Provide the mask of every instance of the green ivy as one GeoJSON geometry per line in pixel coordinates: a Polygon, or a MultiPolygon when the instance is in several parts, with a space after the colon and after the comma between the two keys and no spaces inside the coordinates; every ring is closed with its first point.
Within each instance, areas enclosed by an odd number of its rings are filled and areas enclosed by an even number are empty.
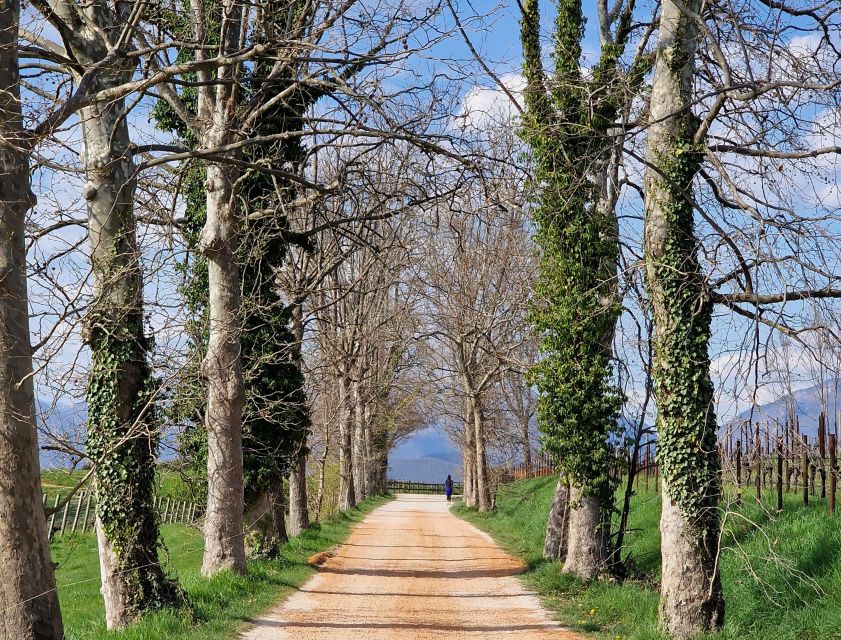
{"type": "Polygon", "coordinates": [[[661,194],[667,213],[665,250],[649,266],[650,287],[658,290],[658,302],[664,309],[656,315],[658,322],[655,333],[653,374],[658,405],[658,460],[663,478],[671,497],[700,534],[715,536],[719,526],[719,518],[716,507],[720,494],[720,462],[717,454],[716,425],[708,348],[710,338],[712,305],[697,257],[693,207],[688,195],[703,158],[703,150],[692,142],[695,125],[693,115],[685,116],[684,132],[672,144],[672,156],[660,158],[658,162],[659,177],[652,191],[661,194]]]}
{"type": "MultiPolygon", "coordinates": [[[[127,588],[129,616],[183,602],[184,596],[174,580],[167,578],[159,563],[159,550],[162,546],[157,515],[154,508],[155,459],[158,448],[158,429],[152,404],[154,385],[149,373],[147,354],[151,346],[143,331],[142,313],[138,307],[104,309],[101,304],[96,304],[87,319],[86,338],[91,350],[91,365],[86,396],[88,415],[87,453],[96,463],[94,487],[97,515],[104,534],[115,554],[118,564],[116,570],[127,588]]],[[[114,252],[94,265],[106,281],[103,287],[115,286],[107,281],[109,275],[126,268],[114,252]]]]}
{"type": "MultiPolygon", "coordinates": [[[[240,181],[238,195],[246,208],[236,253],[243,293],[240,343],[246,387],[246,403],[243,410],[244,477],[247,503],[253,502],[287,475],[307,436],[310,422],[297,343],[289,328],[290,310],[280,298],[275,277],[285,260],[290,236],[288,224],[280,205],[297,197],[296,184],[265,172],[251,171],[240,181]],[[249,219],[248,213],[273,209],[279,213],[249,219]]],[[[206,400],[205,383],[200,369],[208,341],[208,294],[207,261],[198,251],[199,235],[207,217],[203,166],[197,162],[183,174],[181,188],[186,204],[184,231],[190,253],[180,267],[183,278],[181,291],[191,318],[187,326],[193,352],[185,381],[176,389],[169,410],[172,418],[185,426],[179,440],[186,473],[197,495],[206,495],[207,436],[202,421],[206,400]]],[[[297,90],[261,116],[255,130],[262,135],[301,130],[304,114],[315,98],[297,90]]],[[[245,149],[245,161],[264,162],[268,168],[297,169],[305,154],[300,137],[245,149]]],[[[243,81],[241,100],[245,105],[257,91],[264,91],[266,100],[287,90],[291,79],[278,79],[268,88],[264,80],[271,72],[272,60],[258,60],[243,81]]],[[[155,120],[160,128],[176,133],[189,147],[197,144],[193,133],[162,100],[155,106],[155,120]]],[[[189,109],[195,110],[195,91],[185,89],[182,96],[189,109]]],[[[299,1],[296,7],[285,7],[296,15],[308,5],[299,1]]],[[[286,24],[285,13],[275,16],[286,24]]]]}
{"type": "Polygon", "coordinates": [[[610,508],[615,485],[609,470],[615,460],[609,447],[623,399],[616,384],[612,361],[612,337],[621,308],[616,292],[616,271],[619,255],[614,213],[598,210],[599,187],[591,177],[598,174],[610,153],[609,127],[615,123],[619,107],[618,63],[629,31],[629,16],[620,22],[615,44],[604,47],[591,77],[585,80],[580,70],[585,21],[580,0],[558,0],[553,37],[554,76],[550,79],[544,75],[540,50],[540,20],[537,0],[525,1],[521,29],[527,84],[525,94],[526,110],[519,133],[533,152],[535,193],[532,212],[536,228],[535,241],[540,251],[540,273],[529,318],[540,340],[542,357],[528,375],[539,391],[538,417],[542,446],[585,495],[599,495],[605,508],[610,508]]]}

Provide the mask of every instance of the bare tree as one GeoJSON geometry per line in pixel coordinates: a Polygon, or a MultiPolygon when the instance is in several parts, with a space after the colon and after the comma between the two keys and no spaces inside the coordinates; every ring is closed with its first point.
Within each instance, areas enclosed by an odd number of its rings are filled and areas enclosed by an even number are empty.
{"type": "MultiPolygon", "coordinates": [[[[499,383],[504,373],[516,367],[515,354],[526,339],[524,329],[526,302],[534,270],[522,204],[522,174],[514,167],[499,163],[488,163],[478,181],[436,212],[436,219],[429,229],[430,238],[418,277],[423,287],[429,335],[439,356],[435,365],[459,406],[463,407],[463,429],[461,439],[464,463],[465,503],[485,511],[492,505],[488,472],[488,432],[492,416],[488,406],[490,389],[499,383]]],[[[505,157],[514,141],[499,140],[499,157],[505,157]]]]}

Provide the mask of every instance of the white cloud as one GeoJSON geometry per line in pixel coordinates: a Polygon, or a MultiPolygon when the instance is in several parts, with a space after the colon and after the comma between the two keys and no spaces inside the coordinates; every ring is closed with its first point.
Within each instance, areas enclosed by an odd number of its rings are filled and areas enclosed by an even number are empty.
{"type": "Polygon", "coordinates": [[[463,98],[461,107],[455,117],[456,122],[461,126],[483,129],[491,125],[511,125],[518,115],[520,110],[524,107],[522,98],[526,83],[523,75],[511,73],[499,76],[500,81],[515,99],[518,104],[514,104],[508,94],[500,86],[482,86],[472,88],[463,98]]]}

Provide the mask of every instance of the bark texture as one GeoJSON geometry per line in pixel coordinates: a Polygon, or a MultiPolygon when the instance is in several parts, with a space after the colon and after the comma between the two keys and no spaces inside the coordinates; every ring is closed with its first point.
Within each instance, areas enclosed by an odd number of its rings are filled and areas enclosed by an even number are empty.
{"type": "Polygon", "coordinates": [[[567,550],[567,535],[569,523],[569,485],[561,475],[558,480],[548,518],[545,535],[543,555],[544,559],[551,561],[561,561],[565,559],[567,550]]]}
{"type": "MultiPolygon", "coordinates": [[[[87,181],[82,192],[87,204],[93,283],[93,300],[86,319],[85,338],[92,352],[87,391],[88,419],[87,452],[95,463],[96,524],[106,624],[110,630],[126,627],[144,612],[180,602],[180,590],[164,574],[159,558],[160,533],[154,506],[154,480],[157,439],[148,362],[149,343],[144,330],[142,265],[137,239],[134,208],[135,170],[123,99],[91,103],[78,112],[82,128],[82,160],[87,181]]],[[[108,40],[125,16],[103,4],[87,7],[89,23],[101,26],[96,31],[82,26],[75,8],[59,5],[66,11],[65,22],[79,24],[79,30],[64,44],[83,68],[103,67],[91,82],[93,92],[121,85],[130,78],[135,64],[114,56],[114,44],[108,40]]]]}
{"type": "MultiPolygon", "coordinates": [[[[652,303],[655,328],[653,369],[658,410],[658,456],[662,477],[663,506],[661,518],[662,560],[660,620],[663,631],[675,639],[689,639],[717,629],[723,624],[724,602],[717,568],[720,488],[715,416],[712,407],[713,389],[709,374],[708,340],[710,335],[711,305],[697,257],[693,207],[688,196],[703,156],[695,137],[697,123],[690,109],[698,25],[673,0],[663,1],[657,59],[652,87],[646,182],[646,216],[644,237],[648,289],[652,303]]],[[[682,6],[697,14],[700,9],[700,0],[687,0],[682,6]]]]}
{"type": "Polygon", "coordinates": [[[298,457],[289,476],[289,515],[288,530],[290,535],[295,536],[309,526],[309,515],[307,499],[306,468],[307,455],[303,451],[298,457]]]}
{"type": "Polygon", "coordinates": [[[271,517],[272,526],[271,530],[272,546],[275,548],[280,545],[288,542],[289,537],[286,524],[285,511],[286,509],[284,497],[284,482],[281,480],[271,493],[269,497],[270,501],[271,517]]]}
{"type": "Polygon", "coordinates": [[[475,483],[476,505],[481,513],[489,510],[491,506],[490,491],[488,480],[486,454],[486,444],[484,430],[484,413],[480,401],[473,401],[473,408],[475,453],[475,483]]]}
{"type": "Polygon", "coordinates": [[[366,465],[366,438],[365,405],[360,382],[354,381],[352,385],[353,393],[353,440],[352,444],[354,493],[358,502],[368,498],[366,478],[367,474],[366,465]]]}
{"type": "Polygon", "coordinates": [[[235,245],[238,235],[231,168],[211,163],[207,168],[207,220],[201,236],[202,252],[208,257],[209,327],[208,348],[204,366],[205,375],[208,382],[208,398],[205,420],[208,437],[208,498],[204,529],[205,547],[202,568],[203,575],[210,575],[222,569],[229,569],[242,574],[247,572],[243,530],[244,486],[243,481],[242,414],[245,399],[243,377],[240,358],[240,290],[238,269],[235,259],[235,245]]]}
{"type": "Polygon", "coordinates": [[[351,380],[345,376],[342,380],[342,388],[343,410],[340,424],[339,441],[339,511],[346,511],[356,506],[356,498],[353,477],[353,457],[352,444],[354,425],[354,411],[351,401],[351,380]]]}
{"type": "Polygon", "coordinates": [[[8,0],[0,13],[0,395],[0,549],[0,637],[18,640],[62,640],[63,632],[43,508],[35,415],[26,275],[25,215],[35,201],[30,187],[27,146],[23,138],[20,98],[17,42],[20,8],[17,0],[8,0]]]}
{"type": "Polygon", "coordinates": [[[606,526],[602,502],[597,495],[584,495],[573,483],[570,487],[569,502],[569,522],[566,554],[563,571],[575,575],[583,581],[595,580],[605,569],[607,555],[606,540],[606,526]]]}
{"type": "Polygon", "coordinates": [[[472,410],[469,403],[465,401],[466,413],[464,426],[463,461],[463,503],[469,508],[474,508],[477,503],[476,499],[475,480],[475,434],[474,430],[472,410]]]}

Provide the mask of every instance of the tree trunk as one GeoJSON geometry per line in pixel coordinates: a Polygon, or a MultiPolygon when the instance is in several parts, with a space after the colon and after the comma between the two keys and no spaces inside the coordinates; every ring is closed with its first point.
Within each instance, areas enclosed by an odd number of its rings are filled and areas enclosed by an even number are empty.
{"type": "Polygon", "coordinates": [[[385,457],[385,464],[387,469],[387,451],[383,452],[381,457],[374,444],[372,417],[372,402],[366,402],[364,410],[365,430],[364,454],[366,461],[365,483],[367,496],[382,495],[384,491],[379,482],[381,458],[385,457]]]}
{"type": "Polygon", "coordinates": [[[569,486],[564,477],[560,476],[556,485],[554,496],[547,521],[543,555],[544,559],[551,561],[560,561],[565,559],[567,550],[567,538],[569,522],[569,513],[570,491],[569,486]]]}
{"type": "MultiPolygon", "coordinates": [[[[304,438],[298,458],[290,473],[290,506],[289,531],[291,535],[297,535],[310,525],[309,519],[306,474],[308,452],[306,438],[304,438]]],[[[304,328],[301,305],[296,303],[292,309],[291,316],[292,333],[295,339],[294,360],[299,370],[303,369],[302,346],[304,334],[304,328]]]]}
{"type": "Polygon", "coordinates": [[[532,457],[530,435],[529,431],[530,423],[528,416],[527,415],[521,418],[520,427],[520,435],[521,445],[523,452],[523,463],[527,471],[531,471],[532,463],[532,457]]]}
{"type": "Polygon", "coordinates": [[[272,546],[276,548],[280,545],[288,542],[289,538],[286,525],[285,513],[284,484],[282,478],[272,491],[269,497],[270,502],[271,518],[272,524],[271,528],[272,546]]]}
{"type": "MultiPolygon", "coordinates": [[[[107,629],[124,628],[145,611],[180,601],[179,590],[164,574],[158,552],[160,533],[154,506],[154,476],[158,439],[153,408],[154,399],[148,364],[148,342],[144,330],[141,258],[137,242],[134,208],[135,172],[123,100],[113,100],[87,106],[79,112],[83,135],[82,159],[87,179],[83,192],[87,205],[93,281],[93,300],[86,321],[85,336],[92,353],[87,393],[88,416],[86,448],[95,465],[96,525],[107,629]]],[[[125,79],[101,75],[99,89],[125,79]]]]}
{"type": "MultiPolygon", "coordinates": [[[[238,234],[231,168],[210,163],[207,167],[207,217],[201,236],[200,245],[208,260],[209,312],[208,350],[204,363],[204,370],[208,385],[208,399],[205,419],[208,441],[208,498],[204,529],[205,545],[202,573],[207,576],[226,568],[245,575],[247,571],[243,532],[244,487],[243,482],[242,414],[245,396],[240,358],[240,289],[238,268],[234,256],[238,234]]],[[[212,136],[208,146],[212,146],[214,141],[212,136]]]]}
{"type": "Polygon", "coordinates": [[[326,466],[328,455],[330,451],[330,426],[328,423],[325,427],[325,432],[324,449],[318,462],[319,466],[318,481],[318,489],[316,498],[314,518],[316,522],[321,522],[321,514],[325,492],[326,466]]]}
{"type": "Polygon", "coordinates": [[[473,414],[468,402],[465,402],[466,414],[464,425],[463,458],[463,501],[466,507],[473,508],[476,506],[476,495],[474,487],[475,483],[475,448],[474,437],[473,414]]]}
{"type": "Polygon", "coordinates": [[[26,275],[25,216],[35,200],[30,188],[27,146],[23,134],[20,99],[17,41],[20,10],[18,0],[9,0],[0,14],[0,275],[0,447],[0,576],[0,637],[18,640],[60,640],[64,637],[43,508],[35,414],[26,275]]]}
{"type": "Polygon", "coordinates": [[[298,457],[292,468],[289,478],[289,534],[295,536],[309,526],[309,518],[307,498],[306,467],[307,454],[304,450],[298,457]]]}
{"type": "Polygon", "coordinates": [[[487,471],[485,434],[484,429],[484,414],[482,406],[478,399],[474,397],[473,402],[474,433],[475,451],[475,471],[476,501],[479,512],[484,512],[489,510],[491,505],[487,471]]]}
{"type": "MultiPolygon", "coordinates": [[[[663,502],[661,519],[662,561],[660,620],[663,631],[678,639],[693,638],[722,627],[724,604],[717,565],[720,485],[712,384],[709,373],[708,343],[710,335],[711,305],[697,256],[693,207],[688,198],[703,155],[694,139],[698,125],[691,111],[695,49],[699,31],[695,21],[683,13],[673,0],[663,0],[656,67],[652,87],[646,182],[646,215],[644,237],[647,282],[655,326],[653,372],[658,409],[658,461],[661,469],[663,502]]],[[[700,9],[700,0],[685,0],[686,8],[697,13],[700,9]]]]}
{"type": "Polygon", "coordinates": [[[351,383],[348,377],[342,377],[342,395],[343,409],[340,419],[339,450],[339,503],[338,507],[340,511],[347,511],[356,505],[353,477],[353,454],[352,450],[353,420],[353,409],[351,395],[351,383]]]}
{"type": "Polygon", "coordinates": [[[353,433],[352,444],[354,493],[357,500],[363,500],[367,498],[366,484],[365,445],[365,414],[360,382],[356,381],[352,383],[353,413],[353,433]]]}
{"type": "Polygon", "coordinates": [[[571,483],[569,497],[569,524],[567,538],[567,549],[563,572],[573,574],[582,580],[589,581],[598,577],[605,569],[607,554],[606,526],[603,506],[598,496],[583,495],[579,488],[571,483]]]}

